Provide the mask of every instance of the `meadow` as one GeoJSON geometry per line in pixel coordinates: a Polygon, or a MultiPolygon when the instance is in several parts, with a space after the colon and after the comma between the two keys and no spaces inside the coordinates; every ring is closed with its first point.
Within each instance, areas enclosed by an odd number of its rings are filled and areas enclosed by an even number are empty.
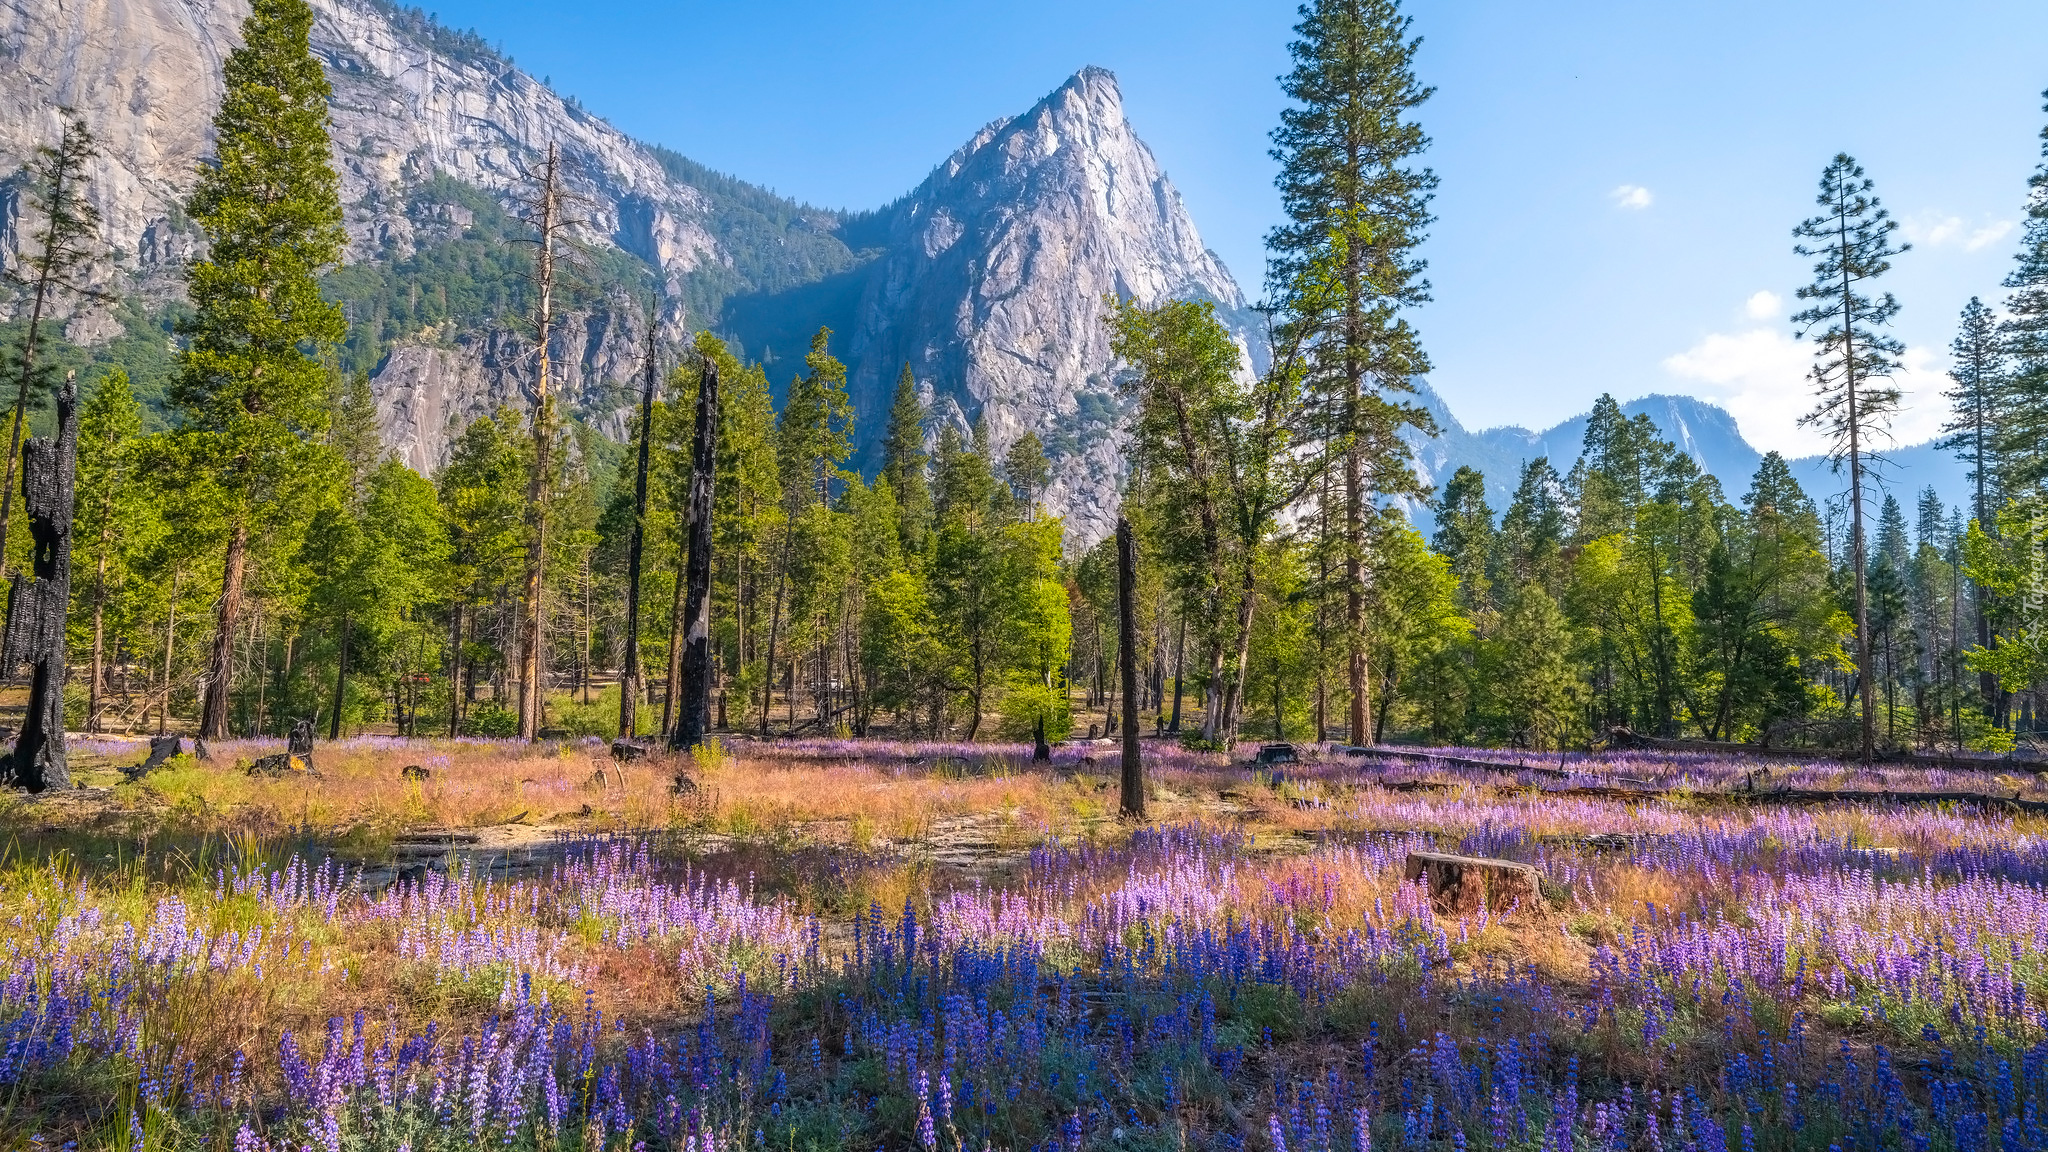
{"type": "Polygon", "coordinates": [[[1497,771],[1304,747],[1308,762],[1269,769],[1147,740],[1150,822],[1116,821],[1115,749],[1077,743],[1034,766],[1026,746],[835,741],[730,742],[692,757],[612,764],[602,744],[361,739],[318,747],[319,778],[262,779],[237,770],[273,744],[230,742],[130,783],[115,770],[142,750],[114,740],[74,749],[88,789],[0,807],[0,1148],[705,1150],[738,1148],[1432,1150],[2034,1149],[2048,1140],[2048,841],[2039,780],[2010,766],[1878,767],[1636,752],[1521,761],[1511,753],[1443,750],[1507,766],[1497,771]],[[1408,853],[1429,850],[1525,861],[1543,876],[1533,898],[1453,912],[1403,877],[1408,853]],[[1774,789],[1849,793],[1819,803],[1787,803],[1774,789]],[[1932,791],[1977,797],[1901,805],[1896,794],[1932,791]]]}

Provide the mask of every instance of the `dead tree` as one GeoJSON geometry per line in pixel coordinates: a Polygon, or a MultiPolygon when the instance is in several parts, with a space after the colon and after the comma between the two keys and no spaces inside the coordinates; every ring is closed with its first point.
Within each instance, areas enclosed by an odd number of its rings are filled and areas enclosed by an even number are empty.
{"type": "Polygon", "coordinates": [[[55,441],[33,437],[22,447],[22,497],[30,519],[33,550],[29,580],[17,572],[10,579],[4,648],[0,648],[0,664],[10,673],[26,662],[32,665],[31,692],[23,728],[5,768],[5,782],[33,792],[70,786],[64,738],[64,688],[67,648],[66,622],[70,591],[71,544],[77,433],[75,380],[67,379],[57,398],[57,435],[55,441]]]}
{"type": "Polygon", "coordinates": [[[1134,536],[1129,520],[1119,516],[1116,529],[1118,558],[1118,592],[1120,627],[1119,659],[1125,707],[1122,717],[1122,750],[1120,812],[1124,816],[1141,820],[1145,818],[1144,780],[1141,759],[1137,710],[1132,704],[1137,692],[1136,641],[1136,560],[1134,536]]]}
{"type": "Polygon", "coordinates": [[[626,628],[621,677],[621,706],[618,737],[629,740],[636,734],[638,697],[641,676],[639,653],[639,604],[651,437],[651,410],[656,384],[655,333],[651,315],[646,353],[633,517],[629,539],[627,585],[626,628]]]}
{"type": "Polygon", "coordinates": [[[706,357],[698,390],[691,476],[687,502],[688,546],[685,570],[684,630],[678,717],[671,741],[673,749],[691,748],[702,742],[709,728],[712,669],[709,640],[709,604],[711,588],[713,496],[718,424],[718,371],[716,361],[706,357]]]}
{"type": "Polygon", "coordinates": [[[556,271],[556,242],[564,227],[557,145],[550,141],[534,212],[539,247],[532,276],[535,292],[535,319],[538,359],[531,424],[533,451],[527,496],[526,554],[520,619],[518,737],[524,740],[537,740],[544,708],[542,676],[545,620],[542,603],[547,533],[548,478],[554,431],[554,401],[551,391],[550,341],[556,271]]]}

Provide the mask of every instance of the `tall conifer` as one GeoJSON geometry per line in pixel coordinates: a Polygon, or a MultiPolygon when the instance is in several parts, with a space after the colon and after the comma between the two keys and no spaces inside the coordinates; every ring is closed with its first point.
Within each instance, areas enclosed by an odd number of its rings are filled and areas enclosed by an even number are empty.
{"type": "Polygon", "coordinates": [[[1819,352],[1810,376],[1820,402],[1800,423],[1818,425],[1830,436],[1832,458],[1849,469],[1851,525],[1850,553],[1861,706],[1861,752],[1866,761],[1875,753],[1874,698],[1866,582],[1866,551],[1863,510],[1864,473],[1874,437],[1884,435],[1901,399],[1899,389],[1888,382],[1904,345],[1883,331],[1900,307],[1891,295],[1872,296],[1869,282],[1890,269],[1890,259],[1911,246],[1893,246],[1891,237],[1898,225],[1881,206],[1863,169],[1848,154],[1838,154],[1824,170],[1817,202],[1823,211],[1795,228],[1797,254],[1818,257],[1812,283],[1797,290],[1799,298],[1813,303],[1792,318],[1802,336],[1812,333],[1819,352]]]}
{"type": "MultiPolygon", "coordinates": [[[[2002,383],[1998,443],[2006,465],[2009,488],[2014,491],[2048,484],[2048,127],[2041,132],[2043,161],[2030,178],[2025,227],[2016,265],[2003,284],[2012,291],[2006,302],[2007,319],[1999,326],[2004,353],[2010,360],[2009,372],[2002,383]]],[[[1979,514],[1987,532],[1993,526],[1979,514]]],[[[2044,92],[2044,110],[2048,110],[2048,92],[2044,92]]]]}
{"type": "Polygon", "coordinates": [[[317,274],[339,258],[345,237],[327,130],[328,83],[308,44],[313,15],[304,0],[255,0],[238,48],[224,62],[224,102],[215,117],[216,159],[203,166],[186,210],[208,235],[209,256],[191,267],[188,292],[195,308],[171,397],[183,418],[183,434],[218,488],[227,537],[199,734],[213,740],[226,736],[234,638],[240,623],[251,528],[276,512],[292,482],[305,474],[310,447],[326,423],[327,374],[318,353],[341,340],[346,328],[340,308],[320,297],[317,274]]]}
{"type": "Polygon", "coordinates": [[[1389,396],[1413,391],[1412,378],[1429,369],[1415,334],[1400,312],[1429,298],[1416,249],[1424,237],[1436,175],[1412,164],[1429,143],[1411,113],[1432,94],[1415,79],[1412,61],[1419,46],[1396,0],[1315,0],[1301,6],[1291,72],[1281,82],[1291,103],[1272,136],[1287,223],[1269,235],[1271,285],[1288,310],[1287,323],[1314,329],[1301,343],[1314,349],[1314,385],[1326,398],[1320,436],[1341,461],[1343,554],[1349,691],[1349,739],[1356,744],[1369,739],[1367,644],[1364,632],[1365,556],[1376,495],[1420,495],[1400,432],[1405,426],[1434,430],[1427,413],[1389,396]]]}
{"type": "Polygon", "coordinates": [[[97,156],[96,144],[82,119],[67,110],[57,145],[39,148],[27,166],[29,202],[43,222],[33,235],[37,254],[23,261],[23,271],[9,270],[7,276],[30,298],[27,322],[10,368],[17,381],[4,474],[0,476],[0,550],[4,550],[14,499],[16,470],[26,410],[43,365],[39,363],[41,328],[62,296],[95,302],[109,299],[87,282],[98,253],[99,213],[88,196],[86,169],[97,156]]]}
{"type": "Polygon", "coordinates": [[[924,423],[926,412],[918,397],[910,364],[906,361],[899,378],[884,437],[882,475],[888,480],[897,500],[902,541],[906,549],[917,550],[931,518],[931,498],[926,468],[928,456],[924,447],[924,423]]]}
{"type": "Polygon", "coordinates": [[[1995,496],[1998,477],[1997,439],[2001,423],[2000,399],[2003,350],[1999,342],[1997,321],[1991,309],[1974,296],[1962,311],[1958,333],[1951,345],[1952,365],[1949,374],[1954,384],[1944,395],[1952,404],[1950,419],[1944,424],[1938,446],[1952,451],[1967,464],[1974,494],[1971,513],[1989,531],[1992,525],[1991,499],[1995,496]]]}

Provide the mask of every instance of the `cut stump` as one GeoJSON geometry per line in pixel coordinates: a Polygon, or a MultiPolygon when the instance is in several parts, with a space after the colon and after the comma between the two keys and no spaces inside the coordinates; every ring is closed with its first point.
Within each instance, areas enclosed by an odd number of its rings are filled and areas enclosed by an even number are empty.
{"type": "Polygon", "coordinates": [[[1495,916],[1503,914],[1519,902],[1524,908],[1533,908],[1541,898],[1541,874],[1535,867],[1514,861],[1430,852],[1410,852],[1406,858],[1405,875],[1410,882],[1425,878],[1432,901],[1439,913],[1462,916],[1476,914],[1483,905],[1495,916]]]}

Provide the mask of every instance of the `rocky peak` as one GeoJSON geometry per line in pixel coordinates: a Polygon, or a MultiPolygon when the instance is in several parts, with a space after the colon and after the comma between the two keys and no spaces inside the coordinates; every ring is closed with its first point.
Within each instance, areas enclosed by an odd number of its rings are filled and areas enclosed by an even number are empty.
{"type": "Polygon", "coordinates": [[[1252,335],[1241,291],[1219,260],[1205,249],[1178,193],[1126,119],[1120,90],[1110,71],[1085,68],[1024,114],[986,126],[889,211],[889,245],[871,272],[849,349],[851,391],[871,444],[904,362],[929,391],[935,420],[966,426],[981,419],[998,454],[1028,430],[1040,435],[1055,463],[1047,505],[1068,517],[1070,533],[1079,543],[1100,539],[1112,526],[1118,486],[1126,470],[1118,426],[1125,403],[1113,373],[1102,299],[1113,294],[1152,303],[1176,296],[1210,299],[1248,341],[1252,335]]]}

